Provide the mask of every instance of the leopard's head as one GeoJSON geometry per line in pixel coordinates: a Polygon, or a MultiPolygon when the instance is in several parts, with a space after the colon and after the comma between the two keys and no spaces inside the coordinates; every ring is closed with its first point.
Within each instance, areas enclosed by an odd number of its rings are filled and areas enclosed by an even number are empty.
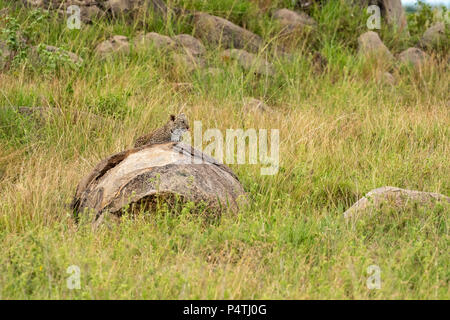
{"type": "Polygon", "coordinates": [[[189,130],[189,125],[188,120],[185,114],[183,113],[182,113],[176,116],[174,115],[170,115],[170,119],[169,124],[171,132],[171,141],[178,142],[182,141],[182,136],[185,132],[189,130]]]}

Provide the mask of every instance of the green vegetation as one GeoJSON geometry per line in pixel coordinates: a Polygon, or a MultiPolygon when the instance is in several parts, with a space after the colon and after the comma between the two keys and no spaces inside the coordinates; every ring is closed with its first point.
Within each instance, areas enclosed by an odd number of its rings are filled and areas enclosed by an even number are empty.
{"type": "MultiPolygon", "coordinates": [[[[0,20],[1,37],[11,49],[19,52],[13,65],[0,73],[0,106],[48,106],[60,108],[64,116],[50,118],[43,123],[9,109],[0,110],[0,299],[131,299],[311,299],[449,299],[449,207],[440,206],[428,211],[413,204],[403,209],[383,208],[376,216],[364,218],[354,224],[346,223],[342,213],[369,190],[386,185],[450,195],[450,132],[448,52],[432,52],[430,62],[420,72],[411,68],[391,69],[398,82],[393,86],[380,83],[381,67],[356,55],[357,37],[366,30],[366,13],[336,2],[312,9],[311,15],[319,24],[320,29],[314,37],[297,44],[291,59],[271,57],[270,47],[259,55],[268,55],[276,70],[274,77],[258,76],[221,60],[217,49],[209,46],[205,57],[210,67],[224,69],[223,73],[213,75],[201,69],[189,73],[178,66],[164,53],[151,48],[102,60],[94,55],[95,45],[115,34],[133,37],[143,30],[169,35],[192,32],[192,28],[186,20],[163,21],[149,17],[128,24],[125,19],[95,21],[79,30],[69,30],[56,14],[11,7],[9,2],[0,0],[0,9],[9,7],[8,18],[0,20]],[[76,224],[67,205],[71,200],[78,182],[104,157],[132,146],[135,138],[167,121],[167,113],[177,113],[182,105],[190,120],[202,121],[204,128],[253,128],[280,129],[280,172],[274,176],[260,176],[259,165],[230,165],[253,201],[237,214],[228,213],[213,220],[190,214],[190,203],[178,213],[165,209],[131,218],[126,215],[119,222],[109,221],[93,232],[88,216],[76,224]],[[264,100],[275,112],[254,116],[241,113],[243,99],[248,96],[264,100]],[[81,271],[81,290],[69,290],[66,285],[69,265],[78,265],[81,271]],[[368,290],[366,283],[370,264],[381,267],[381,290],[368,290]],[[64,56],[44,50],[42,45],[52,45],[77,54],[85,61],[75,66],[64,56]],[[323,73],[315,73],[310,62],[312,50],[317,50],[328,59],[328,65],[323,73]],[[81,111],[104,117],[101,127],[91,120],[74,122],[70,115],[81,111]],[[36,66],[28,44],[38,46],[41,58],[36,66]],[[192,83],[192,90],[176,91],[172,83],[192,83]]],[[[270,17],[269,10],[261,12],[254,1],[179,1],[176,6],[202,10],[225,17],[259,34],[267,41],[276,40],[277,27],[270,17]]],[[[386,28],[379,33],[394,54],[415,44],[416,39],[399,39],[386,28]]],[[[272,1],[272,7],[289,7],[291,1],[272,1]]]]}

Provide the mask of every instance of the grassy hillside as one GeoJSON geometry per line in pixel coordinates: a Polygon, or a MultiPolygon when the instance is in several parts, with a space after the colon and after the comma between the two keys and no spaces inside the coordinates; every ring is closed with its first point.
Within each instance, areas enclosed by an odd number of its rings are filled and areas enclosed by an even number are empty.
{"type": "MultiPolygon", "coordinates": [[[[431,53],[431,61],[420,71],[405,67],[391,69],[398,82],[393,86],[381,83],[382,66],[357,55],[357,36],[367,31],[365,13],[336,2],[314,9],[310,14],[319,24],[319,31],[313,38],[297,43],[290,59],[273,57],[269,49],[258,54],[270,57],[276,71],[273,77],[257,76],[219,58],[220,49],[207,45],[206,59],[210,67],[224,69],[215,76],[201,69],[191,73],[178,66],[164,53],[151,48],[102,60],[93,54],[96,44],[116,34],[133,37],[141,31],[153,31],[168,35],[192,32],[192,26],[185,20],[140,19],[130,23],[123,19],[95,21],[79,30],[71,30],[53,13],[12,7],[10,1],[0,0],[0,9],[8,7],[8,13],[0,19],[1,39],[9,39],[19,52],[10,68],[0,73],[0,106],[50,106],[62,109],[63,115],[43,123],[7,109],[0,112],[0,298],[127,299],[303,299],[307,298],[338,299],[449,299],[449,208],[440,206],[428,211],[413,205],[400,211],[387,208],[374,217],[363,219],[354,224],[345,223],[342,213],[369,190],[386,185],[450,195],[450,143],[449,73],[444,51],[431,53]],[[133,218],[124,216],[119,223],[111,222],[94,232],[87,217],[76,224],[67,205],[71,200],[78,182],[104,157],[132,146],[135,138],[163,124],[170,113],[176,113],[182,108],[191,121],[202,121],[204,128],[260,128],[280,130],[280,172],[274,176],[260,176],[260,165],[230,165],[253,201],[237,214],[226,214],[212,221],[192,214],[188,206],[178,213],[165,209],[133,218]],[[53,54],[35,64],[28,49],[23,46],[15,30],[20,30],[32,45],[49,44],[74,52],[85,60],[79,67],[53,54]],[[275,112],[241,115],[245,97],[254,97],[265,101],[275,112]],[[378,265],[381,270],[381,290],[369,290],[366,285],[369,265],[378,265]],[[66,285],[69,265],[78,265],[81,271],[81,290],[69,290],[66,285]],[[310,62],[312,51],[318,51],[329,60],[324,73],[316,73],[310,62]],[[79,110],[103,117],[100,126],[94,118],[73,123],[71,115],[79,110]],[[177,90],[173,83],[191,83],[190,90],[177,90]]],[[[267,41],[276,40],[276,27],[269,14],[272,7],[289,7],[291,1],[273,1],[270,8],[261,12],[255,1],[181,1],[175,1],[176,6],[205,11],[227,18],[257,33],[267,41]]],[[[381,37],[394,54],[414,44],[422,30],[413,31],[412,38],[401,38],[382,25],[381,37]]]]}

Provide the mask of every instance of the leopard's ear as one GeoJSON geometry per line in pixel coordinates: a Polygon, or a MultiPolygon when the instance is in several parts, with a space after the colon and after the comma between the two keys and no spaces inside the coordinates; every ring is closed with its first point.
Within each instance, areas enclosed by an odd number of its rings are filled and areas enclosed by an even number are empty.
{"type": "Polygon", "coordinates": [[[170,120],[173,121],[175,121],[176,118],[175,115],[171,114],[170,116],[170,120]]]}

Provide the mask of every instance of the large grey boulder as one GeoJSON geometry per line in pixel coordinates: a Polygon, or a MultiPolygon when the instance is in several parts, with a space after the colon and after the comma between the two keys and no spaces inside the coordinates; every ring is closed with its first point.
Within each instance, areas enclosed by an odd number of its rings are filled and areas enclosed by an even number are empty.
{"type": "Polygon", "coordinates": [[[86,176],[79,183],[71,206],[78,215],[86,210],[95,212],[95,222],[107,213],[120,216],[124,212],[125,208],[153,210],[158,201],[173,205],[177,202],[193,202],[199,205],[204,205],[208,211],[218,213],[229,210],[236,212],[246,200],[244,191],[236,175],[225,165],[187,145],[180,143],[167,143],[136,148],[117,153],[103,160],[86,176]]]}
{"type": "Polygon", "coordinates": [[[245,49],[251,52],[257,52],[262,46],[263,42],[262,38],[255,34],[223,18],[206,13],[198,12],[193,15],[193,19],[195,31],[195,35],[212,45],[219,46],[226,48],[232,48],[245,49]]]}
{"type": "Polygon", "coordinates": [[[399,31],[406,30],[407,28],[407,24],[405,11],[402,5],[401,0],[380,0],[378,1],[381,6],[383,10],[383,14],[385,17],[387,22],[392,26],[397,27],[399,31]]]}
{"type": "Polygon", "coordinates": [[[377,212],[384,205],[390,205],[399,209],[404,208],[410,203],[414,203],[427,208],[433,208],[437,202],[441,202],[445,204],[450,204],[450,197],[438,193],[424,192],[404,189],[388,186],[375,189],[367,193],[364,197],[357,201],[354,205],[344,212],[344,217],[347,219],[351,218],[354,219],[361,217],[362,215],[377,212]]]}
{"type": "Polygon", "coordinates": [[[235,60],[244,70],[249,71],[253,71],[259,75],[266,75],[270,76],[274,75],[275,71],[271,63],[264,59],[257,56],[257,55],[253,54],[241,49],[226,49],[221,54],[221,58],[225,61],[235,60]]]}

